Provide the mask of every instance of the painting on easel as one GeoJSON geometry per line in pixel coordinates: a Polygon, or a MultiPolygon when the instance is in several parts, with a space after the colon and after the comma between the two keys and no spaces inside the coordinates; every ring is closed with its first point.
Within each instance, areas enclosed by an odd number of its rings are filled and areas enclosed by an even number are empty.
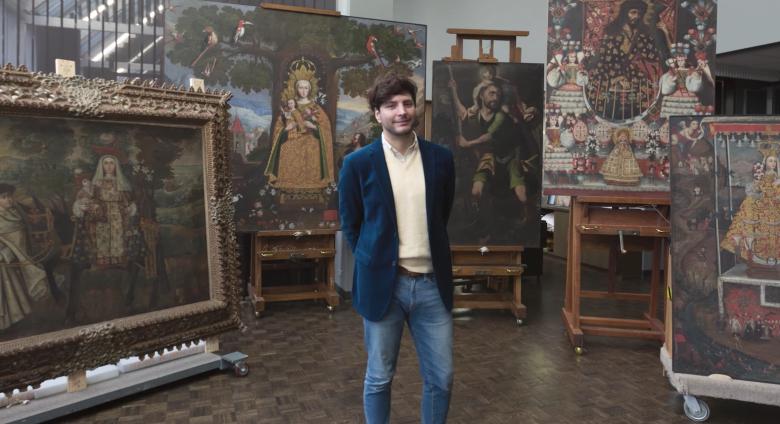
{"type": "MultiPolygon", "coordinates": [[[[365,93],[377,76],[391,71],[413,78],[419,88],[418,104],[424,104],[426,26],[415,24],[274,10],[257,7],[202,1],[178,8],[166,14],[166,78],[177,84],[187,84],[189,78],[203,78],[207,87],[231,90],[234,95],[231,102],[233,144],[231,162],[233,182],[236,193],[236,218],[239,231],[296,230],[336,228],[338,224],[337,177],[344,157],[377,138],[381,131],[369,110],[365,93]]],[[[419,122],[424,122],[424,108],[419,107],[419,122]]]]}
{"type": "Polygon", "coordinates": [[[669,192],[669,116],[674,115],[708,115],[714,111],[714,86],[713,63],[715,56],[716,0],[685,1],[677,0],[549,0],[548,59],[546,70],[546,86],[544,157],[544,187],[547,194],[619,193],[624,195],[669,192]]]}
{"type": "Polygon", "coordinates": [[[674,371],[699,375],[726,374],[736,379],[780,383],[780,293],[780,161],[780,119],[767,117],[672,117],[671,121],[672,185],[673,229],[672,233],[674,297],[674,371]]]}
{"type": "Polygon", "coordinates": [[[456,164],[456,187],[455,202],[449,225],[450,240],[453,244],[494,245],[518,245],[533,247],[539,246],[540,158],[543,91],[542,87],[543,69],[541,64],[502,63],[498,64],[482,64],[474,62],[437,62],[433,70],[433,106],[432,141],[446,146],[453,151],[456,164]]]}

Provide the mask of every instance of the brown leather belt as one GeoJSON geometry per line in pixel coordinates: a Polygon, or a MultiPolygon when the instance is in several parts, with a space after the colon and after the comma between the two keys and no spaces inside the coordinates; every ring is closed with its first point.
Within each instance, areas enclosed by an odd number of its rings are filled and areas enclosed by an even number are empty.
{"type": "Polygon", "coordinates": [[[407,270],[408,269],[401,267],[403,266],[398,266],[397,269],[398,274],[401,275],[412,277],[422,277],[429,274],[415,272],[407,270]]]}

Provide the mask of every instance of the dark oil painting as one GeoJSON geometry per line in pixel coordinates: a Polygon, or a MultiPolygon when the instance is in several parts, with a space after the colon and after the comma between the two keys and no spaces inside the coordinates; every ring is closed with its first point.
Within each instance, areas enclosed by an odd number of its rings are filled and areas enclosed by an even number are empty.
{"type": "Polygon", "coordinates": [[[190,304],[211,299],[206,244],[202,132],[199,128],[113,123],[73,119],[14,117],[0,117],[0,342],[190,304]]]}
{"type": "Polygon", "coordinates": [[[434,62],[432,95],[433,101],[432,141],[450,148],[455,158],[456,178],[455,202],[449,224],[450,239],[453,244],[487,246],[494,245],[516,245],[536,248],[539,244],[539,212],[541,189],[541,154],[543,86],[543,66],[539,64],[502,63],[494,64],[434,62]]]}
{"type": "Polygon", "coordinates": [[[776,117],[675,117],[671,118],[672,198],[672,238],[674,371],[699,375],[724,374],[739,380],[780,383],[780,235],[780,120],[776,117]]]}

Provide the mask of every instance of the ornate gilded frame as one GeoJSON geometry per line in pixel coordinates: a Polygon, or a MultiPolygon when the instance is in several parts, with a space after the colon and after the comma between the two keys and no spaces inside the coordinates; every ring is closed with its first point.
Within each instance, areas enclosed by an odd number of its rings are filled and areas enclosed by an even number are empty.
{"type": "Polygon", "coordinates": [[[0,343],[0,391],[9,394],[14,389],[24,390],[30,385],[36,387],[44,380],[115,362],[124,357],[150,354],[238,328],[241,324],[239,316],[239,273],[229,163],[230,141],[228,103],[231,93],[223,91],[197,91],[150,81],[133,80],[127,83],[28,72],[25,67],[16,68],[7,64],[0,72],[0,115],[15,116],[63,117],[124,123],[197,126],[202,129],[207,250],[210,291],[209,300],[161,310],[8,341],[0,343]]]}

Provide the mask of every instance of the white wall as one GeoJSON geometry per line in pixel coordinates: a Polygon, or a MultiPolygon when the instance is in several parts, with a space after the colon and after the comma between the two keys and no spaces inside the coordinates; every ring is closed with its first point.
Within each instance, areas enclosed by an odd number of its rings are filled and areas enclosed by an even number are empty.
{"type": "Polygon", "coordinates": [[[776,0],[718,0],[717,25],[717,43],[716,47],[717,53],[722,53],[772,43],[780,42],[780,26],[777,19],[780,15],[780,2],[776,0]]]}
{"type": "Polygon", "coordinates": [[[337,7],[342,14],[357,17],[363,17],[377,19],[394,20],[394,0],[338,0],[337,7]]]}
{"type": "MultiPolygon", "coordinates": [[[[547,0],[394,0],[394,16],[395,20],[423,24],[427,25],[427,65],[426,98],[430,99],[432,61],[437,60],[450,55],[450,48],[455,42],[455,36],[445,32],[449,28],[493,29],[500,30],[530,30],[529,37],[518,37],[518,47],[522,48],[522,62],[546,62],[547,0]]],[[[508,43],[496,44],[496,56],[501,60],[508,60],[508,43]]],[[[465,58],[477,58],[476,41],[465,45],[464,54],[465,58]]],[[[352,0],[353,5],[364,0],[352,0]]]]}

